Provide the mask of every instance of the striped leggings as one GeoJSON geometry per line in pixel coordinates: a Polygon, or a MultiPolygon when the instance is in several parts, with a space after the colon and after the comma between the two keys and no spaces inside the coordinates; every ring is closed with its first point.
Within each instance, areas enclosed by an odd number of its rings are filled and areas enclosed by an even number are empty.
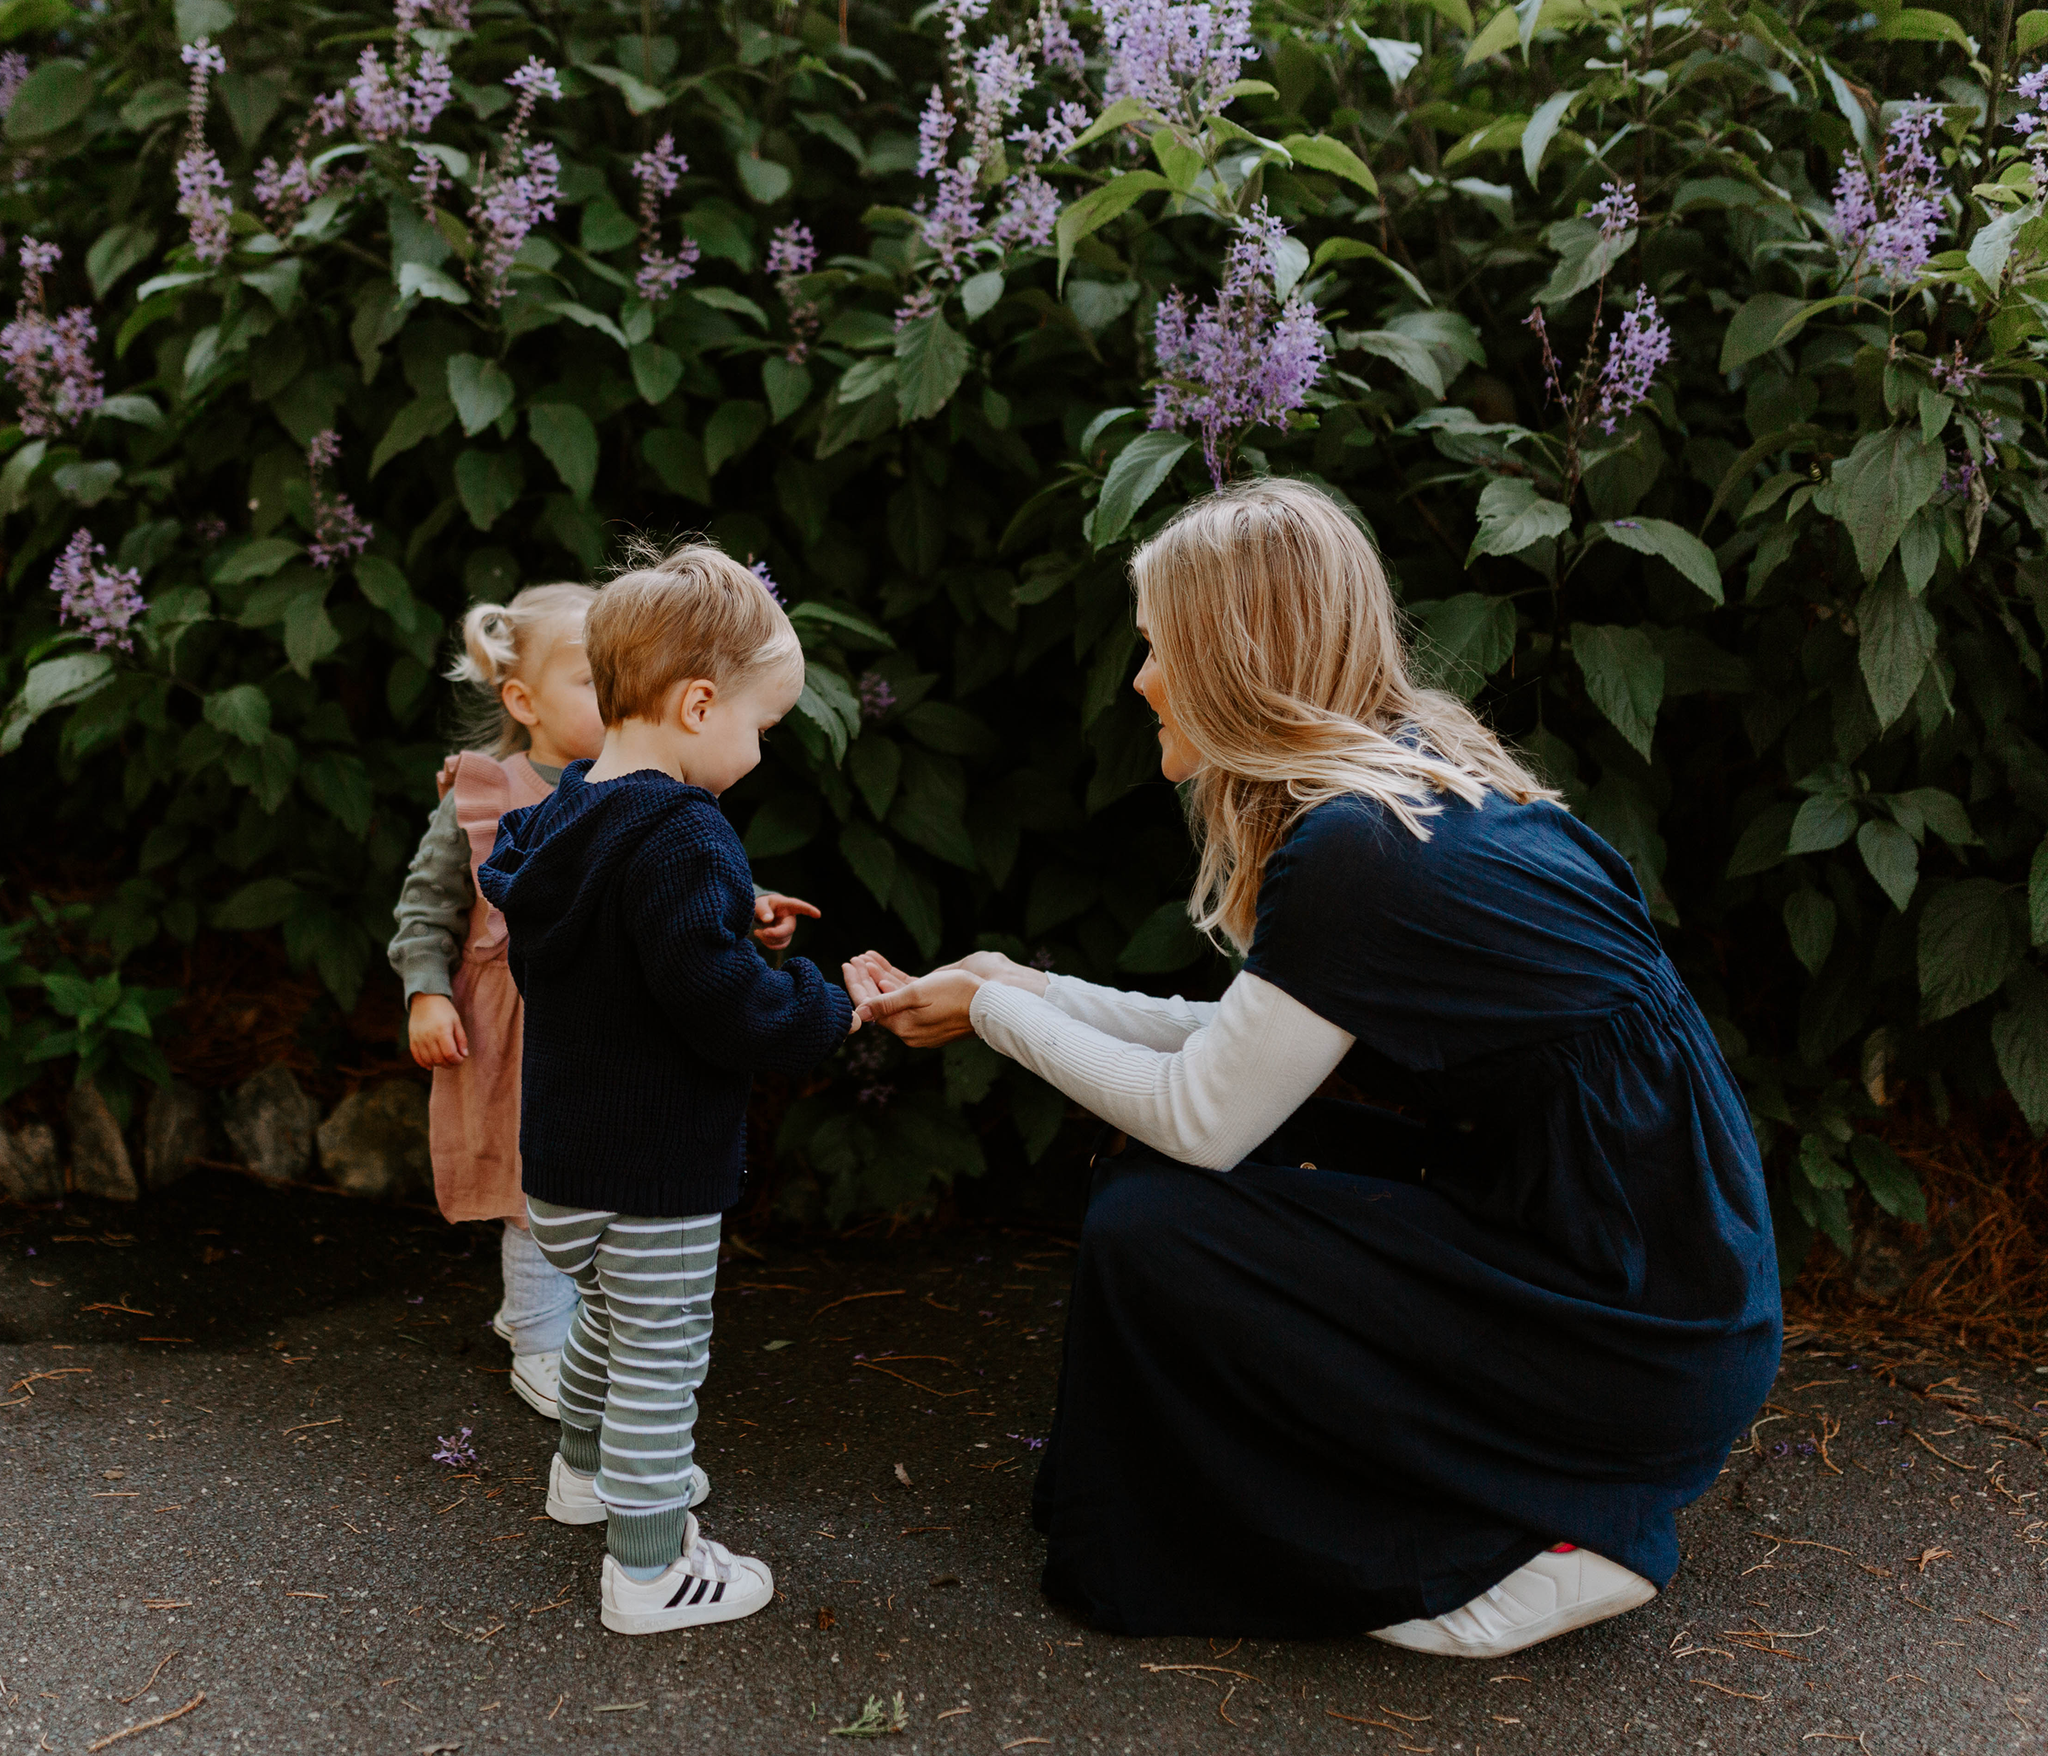
{"type": "Polygon", "coordinates": [[[596,1478],[595,1491],[608,1510],[608,1549],[623,1566],[661,1567],[679,1557],[689,1504],[696,1394],[707,1372],[721,1217],[641,1218],[570,1208],[528,1198],[532,1237],[552,1266],[575,1281],[582,1298],[559,1362],[560,1455],[570,1468],[596,1478]]]}

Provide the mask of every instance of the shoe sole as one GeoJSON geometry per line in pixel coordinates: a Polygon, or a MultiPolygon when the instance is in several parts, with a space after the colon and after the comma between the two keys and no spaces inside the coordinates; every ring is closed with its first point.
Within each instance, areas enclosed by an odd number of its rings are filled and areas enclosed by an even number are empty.
{"type": "Polygon", "coordinates": [[[510,1379],[511,1387],[515,1394],[533,1410],[547,1420],[559,1421],[559,1403],[554,1399],[545,1397],[542,1393],[534,1389],[514,1371],[510,1379]]]}
{"type": "Polygon", "coordinates": [[[607,1630],[624,1635],[643,1635],[737,1620],[757,1612],[773,1601],[774,1593],[771,1577],[766,1591],[758,1600],[748,1603],[733,1601],[632,1613],[617,1611],[607,1605],[602,1608],[601,1621],[607,1630]]]}
{"type": "Polygon", "coordinates": [[[1658,1592],[1647,1580],[1547,1616],[1534,1624],[1493,1641],[1476,1644],[1458,1642],[1425,1622],[1420,1626],[1428,1632],[1419,1638],[1393,1638],[1393,1629],[1369,1631],[1370,1637],[1404,1649],[1438,1656],[1496,1660],[1573,1631],[1619,1616],[1652,1600],[1658,1592]]]}

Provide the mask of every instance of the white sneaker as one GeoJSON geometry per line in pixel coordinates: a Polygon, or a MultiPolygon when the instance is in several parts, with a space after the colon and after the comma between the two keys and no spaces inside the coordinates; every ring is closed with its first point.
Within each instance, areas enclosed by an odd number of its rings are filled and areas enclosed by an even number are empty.
{"type": "MultiPolygon", "coordinates": [[[[570,1468],[558,1453],[552,1458],[545,1510],[549,1517],[566,1525],[585,1525],[605,1522],[607,1509],[595,1494],[594,1477],[582,1475],[570,1468]]],[[[694,1463],[691,1467],[691,1507],[701,1505],[710,1497],[711,1487],[707,1474],[694,1463]]]]}
{"type": "Polygon", "coordinates": [[[560,1362],[560,1351],[514,1355],[510,1383],[513,1392],[544,1418],[559,1421],[558,1391],[560,1362]]]}
{"type": "Polygon", "coordinates": [[[502,1305],[489,1322],[494,1334],[509,1345],[514,1339],[513,1330],[504,1317],[502,1305]]]}
{"type": "Polygon", "coordinates": [[[623,1634],[646,1634],[742,1618],[766,1606],[774,1597],[772,1572],[764,1562],[751,1557],[735,1557],[721,1545],[702,1537],[693,1513],[687,1516],[682,1556],[657,1578],[644,1583],[631,1580],[608,1553],[602,1568],[601,1619],[606,1629],[623,1634]]]}
{"type": "Polygon", "coordinates": [[[1656,1587],[1636,1574],[1588,1550],[1568,1547],[1542,1553],[1463,1607],[1432,1619],[1414,1620],[1371,1632],[1375,1639],[1415,1651],[1472,1658],[1498,1658],[1640,1606],[1656,1596],[1656,1587]]]}

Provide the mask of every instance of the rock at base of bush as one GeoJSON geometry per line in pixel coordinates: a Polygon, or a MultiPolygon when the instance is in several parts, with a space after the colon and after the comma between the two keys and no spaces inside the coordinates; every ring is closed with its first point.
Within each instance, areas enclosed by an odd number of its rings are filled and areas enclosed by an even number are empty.
{"type": "Polygon", "coordinates": [[[54,1130],[46,1124],[32,1123],[11,1130],[0,1125],[0,1196],[32,1204],[57,1199],[65,1193],[61,1162],[54,1130]]]}
{"type": "Polygon", "coordinates": [[[272,1181],[288,1181],[302,1176],[310,1164],[318,1115],[315,1106],[286,1066],[274,1063],[247,1080],[230,1095],[225,1105],[224,1126],[232,1146],[251,1170],[272,1181]]]}
{"type": "Polygon", "coordinates": [[[403,1199],[432,1189],[427,1091],[415,1082],[400,1079],[378,1082],[347,1097],[317,1130],[321,1167],[337,1186],[354,1194],[403,1199]]]}
{"type": "Polygon", "coordinates": [[[180,1081],[153,1089],[146,1108],[143,1135],[144,1184],[148,1189],[164,1188],[186,1175],[194,1160],[206,1154],[206,1115],[204,1094],[180,1081]]]}
{"type": "Polygon", "coordinates": [[[89,1084],[75,1087],[69,1100],[68,1115],[72,1149],[71,1186],[77,1194],[132,1202],[139,1198],[140,1188],[121,1127],[96,1087],[89,1084]]]}

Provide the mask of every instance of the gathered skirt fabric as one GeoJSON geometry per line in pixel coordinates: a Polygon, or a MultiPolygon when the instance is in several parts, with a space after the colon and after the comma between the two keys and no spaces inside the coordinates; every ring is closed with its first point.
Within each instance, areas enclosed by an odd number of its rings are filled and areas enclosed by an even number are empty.
{"type": "Polygon", "coordinates": [[[1056,1417],[1034,1493],[1034,1520],[1048,1538],[1045,1589],[1106,1630],[1131,1634],[1293,1637],[1360,1632],[1457,1608],[1557,1542],[1589,1548],[1664,1587],[1678,1566],[1675,1512],[1709,1488],[1776,1375],[1781,1327],[1751,1301],[1689,1319],[1597,1302],[1529,1276],[1525,1240],[1504,1238],[1418,1178],[1249,1161],[1224,1174],[1197,1170],[1135,1145],[1098,1165],[1077,1262],[1056,1417]]]}

